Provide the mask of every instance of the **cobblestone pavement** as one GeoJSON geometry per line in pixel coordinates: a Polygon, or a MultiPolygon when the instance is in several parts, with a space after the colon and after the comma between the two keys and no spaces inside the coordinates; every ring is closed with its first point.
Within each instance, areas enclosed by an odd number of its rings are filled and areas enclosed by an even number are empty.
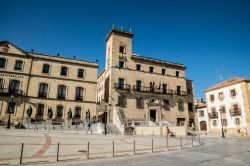
{"type": "MultiPolygon", "coordinates": [[[[122,156],[134,156],[134,146],[135,148],[135,155],[151,153],[152,155],[152,147],[154,153],[159,152],[170,150],[169,151],[179,150],[181,148],[192,148],[192,143],[191,138],[169,138],[167,143],[167,139],[164,137],[149,137],[135,136],[113,135],[104,135],[80,133],[54,131],[46,132],[39,132],[31,130],[6,130],[0,129],[0,165],[16,165],[20,163],[21,149],[21,144],[24,143],[22,159],[22,164],[30,165],[45,164],[43,165],[56,164],[57,160],[57,155],[58,153],[58,165],[62,165],[64,163],[73,164],[75,162],[87,161],[87,146],[89,142],[89,159],[88,161],[99,158],[118,158],[122,156]],[[59,142],[59,151],[57,152],[59,142]]],[[[199,144],[194,142],[194,146],[199,144]]]]}

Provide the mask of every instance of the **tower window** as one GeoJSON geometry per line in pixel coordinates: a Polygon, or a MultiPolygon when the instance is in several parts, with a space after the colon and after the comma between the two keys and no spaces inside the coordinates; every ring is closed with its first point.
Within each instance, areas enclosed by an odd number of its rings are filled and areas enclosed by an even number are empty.
{"type": "Polygon", "coordinates": [[[4,58],[0,58],[0,68],[5,68],[6,64],[6,59],[4,58]]]}
{"type": "Polygon", "coordinates": [[[67,76],[68,70],[68,68],[64,66],[62,67],[61,68],[61,76],[67,76]]]}
{"type": "Polygon", "coordinates": [[[140,64],[136,64],[136,70],[139,71],[141,70],[141,65],[140,64]]]}
{"type": "Polygon", "coordinates": [[[165,75],[166,73],[166,69],[162,69],[162,74],[165,75]]]}
{"type": "Polygon", "coordinates": [[[23,65],[23,61],[17,60],[15,64],[15,70],[22,70],[23,65]]]}
{"type": "Polygon", "coordinates": [[[119,49],[119,53],[121,53],[125,54],[126,52],[126,47],[124,45],[120,45],[119,49]]]}
{"type": "Polygon", "coordinates": [[[125,65],[124,61],[119,61],[119,68],[124,68],[125,66],[125,65]]]}
{"type": "Polygon", "coordinates": [[[150,66],[149,68],[149,72],[152,73],[154,72],[154,67],[150,66]]]}
{"type": "Polygon", "coordinates": [[[176,71],[176,77],[179,77],[180,75],[179,71],[176,71]]]}
{"type": "Polygon", "coordinates": [[[50,65],[48,64],[43,64],[42,74],[43,73],[47,73],[48,74],[50,70],[50,65]]]}
{"type": "Polygon", "coordinates": [[[78,69],[78,78],[83,78],[84,74],[84,69],[78,69]]]}

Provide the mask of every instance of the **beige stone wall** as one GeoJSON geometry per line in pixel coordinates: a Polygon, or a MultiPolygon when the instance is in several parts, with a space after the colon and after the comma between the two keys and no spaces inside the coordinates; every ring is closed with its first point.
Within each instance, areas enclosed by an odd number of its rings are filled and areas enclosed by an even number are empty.
{"type": "MultiPolygon", "coordinates": [[[[0,48],[0,57],[4,57],[7,61],[5,69],[0,68],[0,79],[4,79],[4,88],[8,89],[10,80],[15,79],[20,81],[20,88],[25,94],[21,96],[15,96],[13,100],[16,104],[14,114],[11,115],[11,119],[15,122],[22,121],[26,116],[26,111],[31,104],[33,109],[32,118],[35,118],[37,112],[38,104],[44,104],[45,107],[44,112],[43,119],[47,119],[47,111],[50,106],[54,110],[54,118],[56,114],[56,109],[59,105],[63,106],[63,119],[67,118],[67,112],[71,109],[74,115],[75,107],[81,107],[81,118],[84,119],[86,111],[89,109],[92,117],[96,115],[96,84],[98,72],[98,64],[94,62],[89,62],[81,60],[58,57],[46,55],[24,52],[11,44],[8,44],[10,50],[6,53],[1,51],[1,45],[0,48]],[[48,84],[48,94],[47,98],[40,98],[38,94],[40,83],[44,83],[48,84]],[[61,100],[57,99],[58,85],[66,85],[66,96],[65,100],[61,100]],[[84,88],[83,101],[78,101],[75,100],[77,86],[84,88]],[[15,60],[23,60],[23,70],[19,71],[14,70],[15,60]],[[45,74],[42,73],[43,64],[50,64],[50,74],[45,74]],[[60,76],[61,66],[66,66],[68,69],[68,76],[60,76]],[[79,78],[77,77],[78,69],[84,69],[84,78],[79,78]]],[[[8,115],[6,114],[9,102],[11,101],[10,96],[3,96],[1,93],[0,98],[0,120],[6,121],[8,115]]]]}

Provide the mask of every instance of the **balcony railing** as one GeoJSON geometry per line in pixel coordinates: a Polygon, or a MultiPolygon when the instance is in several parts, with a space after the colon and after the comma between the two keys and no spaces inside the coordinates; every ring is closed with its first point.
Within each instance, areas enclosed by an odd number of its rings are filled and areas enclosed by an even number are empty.
{"type": "Polygon", "coordinates": [[[82,101],[83,100],[83,96],[76,96],[75,100],[78,101],[82,101]]]}
{"type": "Polygon", "coordinates": [[[43,92],[39,92],[39,97],[44,98],[48,97],[47,96],[47,93],[43,92]]]}
{"type": "Polygon", "coordinates": [[[212,119],[218,118],[218,113],[216,112],[211,112],[213,113],[209,113],[209,117],[212,119]]]}
{"type": "Polygon", "coordinates": [[[65,96],[59,95],[58,94],[57,99],[65,100],[65,96]]]}
{"type": "Polygon", "coordinates": [[[237,116],[241,115],[241,110],[239,109],[234,109],[230,110],[230,112],[231,116],[237,116]]]}
{"type": "Polygon", "coordinates": [[[184,91],[173,90],[174,95],[182,96],[186,96],[188,94],[186,93],[188,92],[184,91]]]}
{"type": "Polygon", "coordinates": [[[126,90],[130,90],[130,85],[126,84],[115,83],[115,85],[114,83],[115,89],[126,90]]]}
{"type": "Polygon", "coordinates": [[[16,89],[1,88],[0,89],[0,95],[10,95],[19,96],[23,96],[25,94],[22,90],[16,89]]]}

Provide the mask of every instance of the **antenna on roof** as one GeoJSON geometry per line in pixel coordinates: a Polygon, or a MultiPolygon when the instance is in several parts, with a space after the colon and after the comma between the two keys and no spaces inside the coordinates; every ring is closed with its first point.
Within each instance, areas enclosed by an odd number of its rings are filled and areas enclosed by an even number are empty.
{"type": "Polygon", "coordinates": [[[97,64],[98,63],[98,59],[96,59],[97,64]]]}
{"type": "Polygon", "coordinates": [[[219,81],[223,81],[224,79],[223,73],[223,69],[217,69],[217,76],[219,79],[219,81]]]}
{"type": "Polygon", "coordinates": [[[130,27],[129,32],[132,33],[132,29],[130,27]]]}
{"type": "Polygon", "coordinates": [[[60,54],[58,52],[57,54],[58,58],[60,54]]]}
{"type": "Polygon", "coordinates": [[[73,58],[76,59],[75,55],[73,58]]]}
{"type": "Polygon", "coordinates": [[[123,25],[121,28],[121,31],[123,31],[123,25]]]}
{"type": "Polygon", "coordinates": [[[114,23],[112,26],[112,29],[116,28],[115,27],[114,23]]]}

